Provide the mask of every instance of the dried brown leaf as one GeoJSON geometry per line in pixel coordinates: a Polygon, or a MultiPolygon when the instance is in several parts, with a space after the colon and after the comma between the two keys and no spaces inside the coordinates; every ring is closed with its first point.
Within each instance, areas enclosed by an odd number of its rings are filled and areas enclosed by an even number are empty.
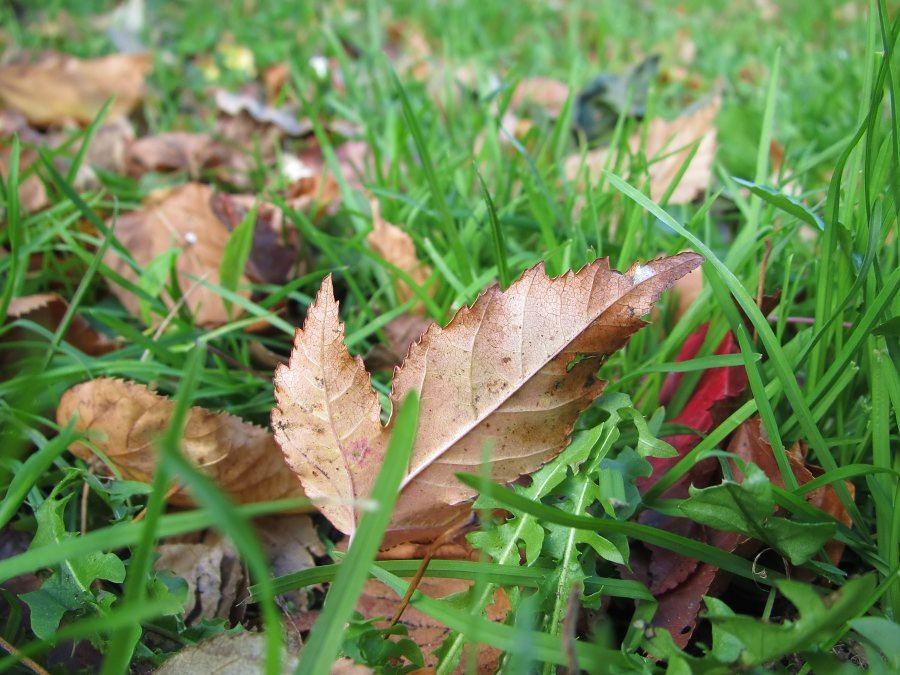
{"type": "MultiPolygon", "coordinates": [[[[535,470],[564,449],[578,415],[607,384],[594,376],[602,360],[622,347],[639,328],[660,293],[702,262],[700,255],[684,253],[632,266],[624,275],[610,270],[607,259],[596,260],[578,272],[549,279],[541,264],[529,270],[504,292],[493,285],[471,307],[462,308],[445,328],[430,327],[394,375],[391,402],[396,406],[410,390],[418,390],[421,398],[420,425],[407,475],[403,481],[385,547],[406,541],[429,541],[463,510],[475,492],[455,479],[456,471],[478,473],[484,448],[490,446],[492,479],[507,483],[535,470]]],[[[289,367],[279,367],[274,380],[277,405],[272,414],[275,436],[310,497],[321,499],[320,508],[338,529],[352,536],[357,524],[356,501],[368,496],[392,429],[380,423],[381,407],[361,358],[352,358],[346,348],[330,277],[326,277],[315,303],[310,307],[303,329],[298,330],[289,367]]]]}
{"type": "Polygon", "coordinates": [[[205,541],[198,543],[164,543],[157,547],[158,558],[154,564],[156,571],[166,570],[184,579],[188,587],[188,594],[184,609],[185,622],[192,624],[207,619],[221,618],[228,620],[239,620],[241,616],[235,616],[235,610],[241,615],[247,595],[248,579],[237,551],[230,542],[217,533],[209,532],[205,541]]]}
{"type": "MultiPolygon", "coordinates": [[[[218,675],[241,675],[264,672],[266,656],[266,636],[262,633],[242,632],[235,634],[223,633],[185,647],[169,658],[155,671],[155,675],[183,675],[187,673],[214,673],[218,675]]],[[[282,656],[279,673],[287,675],[295,671],[298,661],[296,656],[285,652],[282,656]]]]}
{"type": "Polygon", "coordinates": [[[412,344],[420,339],[428,328],[435,322],[425,317],[409,314],[405,314],[397,317],[386,324],[383,329],[388,345],[376,344],[365,357],[366,368],[371,372],[382,370],[390,370],[402,364],[407,355],[412,344]]]}
{"type": "MultiPolygon", "coordinates": [[[[101,436],[90,438],[91,442],[104,453],[124,479],[151,483],[158,463],[155,441],[168,429],[175,406],[171,400],[152,391],[142,384],[107,378],[98,378],[72,387],[62,396],[57,412],[57,421],[64,426],[76,415],[75,430],[79,432],[100,432],[101,436]]],[[[226,413],[215,413],[199,407],[191,407],[180,444],[186,458],[199,467],[239,504],[285,498],[303,498],[303,492],[295,477],[285,469],[283,457],[272,435],[267,431],[226,413]]],[[[72,453],[86,461],[94,459],[93,451],[81,441],[68,447],[72,453]]],[[[175,506],[192,506],[194,502],[188,494],[178,491],[168,501],[175,506]]]]}
{"type": "Polygon", "coordinates": [[[145,76],[152,68],[152,56],[148,54],[116,54],[94,59],[83,60],[65,54],[52,53],[44,55],[37,63],[0,67],[0,98],[10,107],[22,113],[30,123],[39,126],[61,124],[72,121],[86,125],[94,119],[109,98],[114,97],[107,119],[112,120],[126,116],[139,101],[143,93],[145,76]]]}
{"type": "Polygon", "coordinates": [[[184,132],[170,132],[139,138],[128,147],[125,162],[127,173],[133,177],[139,177],[150,171],[161,172],[174,172],[183,171],[193,178],[199,177],[201,170],[223,163],[228,153],[225,148],[218,146],[208,134],[184,132]]]}
{"type": "MultiPolygon", "coordinates": [[[[230,232],[211,208],[212,188],[204,185],[189,183],[147,204],[141,210],[121,216],[114,223],[116,236],[142,269],[155,259],[174,248],[180,251],[175,264],[186,306],[198,324],[207,326],[225,323],[230,319],[224,301],[218,293],[200,284],[198,278],[213,284],[219,284],[219,267],[230,232]]],[[[129,281],[137,283],[138,275],[116,251],[110,248],[103,260],[114,271],[129,281]]],[[[111,281],[111,289],[126,309],[136,316],[140,316],[140,304],[136,295],[111,281]]],[[[176,303],[166,294],[163,299],[170,308],[176,303]]],[[[239,284],[247,284],[247,277],[242,276],[239,284]]],[[[249,291],[239,291],[245,297],[249,297],[249,291]]]]}
{"type": "MultiPolygon", "coordinates": [[[[380,207],[377,200],[373,199],[370,202],[373,220],[373,228],[367,237],[368,244],[374,251],[388,262],[408,274],[416,286],[423,287],[431,273],[431,268],[421,262],[416,255],[414,242],[411,236],[401,228],[386,221],[380,216],[380,207]]],[[[415,293],[406,281],[399,277],[394,280],[398,302],[402,304],[415,297],[415,293]]],[[[420,300],[411,308],[410,313],[424,313],[425,309],[424,305],[420,300]]]]}
{"type": "MultiPolygon", "coordinates": [[[[8,308],[7,321],[18,319],[27,319],[53,332],[57,330],[68,309],[68,303],[55,293],[48,293],[26,296],[12,299],[8,308]]],[[[98,356],[114,350],[116,346],[112,340],[97,331],[82,317],[76,314],[72,317],[64,336],[64,340],[84,353],[93,356],[98,356]]],[[[1,339],[5,342],[16,342],[34,339],[34,334],[23,327],[16,327],[4,333],[1,339]]],[[[21,350],[4,351],[0,352],[0,363],[10,363],[22,357],[21,350]]]]}
{"type": "MultiPolygon", "coordinates": [[[[209,326],[225,323],[231,318],[221,296],[214,290],[203,285],[200,280],[213,284],[219,284],[221,262],[225,247],[233,229],[238,225],[249,207],[238,195],[215,194],[211,187],[195,183],[189,183],[170,192],[152,197],[143,209],[120,217],[115,222],[116,235],[140,267],[144,268],[158,257],[174,249],[179,252],[175,264],[185,305],[198,325],[209,326]]],[[[281,212],[264,203],[260,208],[254,233],[254,245],[248,271],[256,270],[258,279],[266,280],[269,271],[287,274],[296,258],[296,250],[278,247],[281,212]],[[257,255],[272,257],[277,247],[280,255],[273,266],[253,263],[257,255]]],[[[126,279],[136,283],[139,276],[119,253],[110,249],[103,260],[109,267],[126,279]]],[[[140,316],[140,303],[137,297],[125,288],[110,281],[112,290],[126,309],[140,316]]],[[[164,302],[171,308],[175,303],[167,294],[163,294],[164,302]]],[[[248,275],[241,275],[239,287],[249,284],[248,275]]],[[[249,297],[249,291],[238,288],[238,295],[249,297]]],[[[232,317],[240,312],[240,308],[232,307],[232,317]]]]}

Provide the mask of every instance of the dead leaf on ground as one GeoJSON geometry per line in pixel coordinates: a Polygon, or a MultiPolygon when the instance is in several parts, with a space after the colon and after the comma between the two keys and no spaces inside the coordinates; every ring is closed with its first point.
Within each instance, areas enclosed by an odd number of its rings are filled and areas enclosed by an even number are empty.
{"type": "Polygon", "coordinates": [[[215,101],[219,110],[231,117],[235,117],[246,114],[256,122],[263,124],[270,124],[275,126],[284,133],[293,136],[303,136],[313,133],[312,123],[307,120],[301,120],[294,109],[286,108],[277,108],[266,104],[257,98],[246,94],[236,94],[220,89],[215,92],[215,101]]]}
{"type": "MultiPolygon", "coordinates": [[[[423,288],[431,273],[431,268],[420,261],[416,254],[414,241],[410,235],[401,228],[384,220],[380,214],[380,206],[378,200],[370,199],[373,223],[373,228],[367,236],[368,246],[386,261],[408,274],[416,286],[423,288]]],[[[412,287],[403,279],[397,276],[394,280],[398,303],[402,304],[416,297],[412,287]]],[[[424,303],[419,299],[410,310],[410,314],[423,314],[425,310],[424,303]]],[[[434,291],[433,287],[427,291],[434,291]]]]}
{"type": "MultiPolygon", "coordinates": [[[[644,582],[655,596],[659,606],[651,625],[669,630],[679,648],[684,648],[690,640],[697,623],[697,614],[701,608],[703,595],[716,595],[719,588],[727,584],[729,575],[721,572],[717,567],[652,546],[642,544],[633,548],[630,563],[633,576],[644,582]]],[[[727,450],[748,463],[756,464],[774,485],[784,488],[785,484],[759,418],[755,416],[742,424],[733,435],[727,450]]],[[[671,518],[647,511],[649,518],[641,522],[706,542],[727,552],[738,550],[743,555],[753,555],[762,545],[739,533],[719,531],[704,527],[683,518],[671,518]]],[[[848,526],[853,525],[833,486],[827,485],[805,494],[807,502],[848,526]]],[[[788,453],[790,466],[799,484],[803,485],[813,479],[813,474],[806,464],[801,443],[788,453]]],[[[833,539],[824,546],[831,564],[838,565],[844,549],[842,542],[833,539]]],[[[737,480],[741,480],[741,471],[731,462],[737,480]]],[[[708,478],[700,487],[707,487],[711,482],[708,478]]],[[[847,481],[848,488],[853,495],[853,485],[847,481]]]]}
{"type": "MultiPolygon", "coordinates": [[[[715,121],[721,106],[721,98],[717,96],[707,104],[670,121],[659,118],[650,121],[646,134],[646,143],[643,147],[643,153],[649,164],[647,168],[651,198],[659,202],[688,158],[695,144],[699,144],[695,153],[668,200],[668,204],[682,204],[691,202],[705,191],[709,184],[712,172],[712,165],[717,147],[715,121]]],[[[607,146],[587,151],[583,166],[581,154],[570,156],[564,163],[564,172],[568,180],[576,180],[585,172],[588,180],[595,181],[599,179],[610,151],[607,146]]],[[[628,147],[633,154],[642,150],[642,132],[637,132],[628,139],[628,147]]]]}
{"type": "Polygon", "coordinates": [[[108,122],[125,116],[136,106],[143,94],[145,76],[152,68],[152,56],[148,54],[116,54],[99,58],[83,60],[66,54],[47,53],[34,63],[0,67],[0,99],[8,106],[22,113],[31,124],[38,126],[59,125],[74,122],[85,125],[91,123],[109,98],[115,97],[107,118],[108,122]]]}
{"type": "MultiPolygon", "coordinates": [[[[189,183],[172,191],[153,195],[143,209],[119,217],[115,223],[115,234],[142,270],[161,256],[173,250],[177,252],[175,267],[186,307],[198,325],[211,326],[223,324],[242,311],[233,306],[230,317],[223,299],[216,291],[203,285],[199,279],[215,285],[220,283],[220,267],[225,247],[233,229],[241,222],[255,198],[217,193],[210,186],[189,183]]],[[[296,263],[297,250],[281,234],[281,211],[274,206],[263,203],[259,208],[248,266],[238,282],[238,295],[249,298],[250,292],[245,287],[251,280],[285,282],[296,263]]],[[[117,251],[109,250],[103,260],[109,267],[129,281],[138,284],[139,276],[117,251]]],[[[112,291],[128,311],[141,317],[141,304],[137,295],[110,281],[112,291]]],[[[166,305],[172,309],[176,302],[164,291],[162,297],[166,305]]]]}
{"type": "MultiPolygon", "coordinates": [[[[62,396],[57,412],[57,422],[64,426],[76,414],[75,430],[79,432],[100,432],[101,436],[93,435],[89,440],[104,453],[124,479],[152,483],[158,461],[155,443],[168,430],[175,406],[171,400],[137,383],[108,378],[98,378],[72,387],[62,396]]],[[[295,476],[286,469],[283,457],[272,435],[266,430],[223,412],[215,413],[200,407],[192,407],[189,412],[181,443],[181,449],[187,459],[200,468],[239,504],[287,498],[303,498],[304,494],[295,476]]],[[[91,449],[83,443],[77,442],[68,447],[71,452],[85,461],[98,461],[91,449]]],[[[195,504],[188,494],[178,490],[168,499],[171,505],[189,507],[195,504]]]]}
{"type": "Polygon", "coordinates": [[[248,578],[237,551],[232,543],[214,531],[209,531],[204,542],[194,543],[162,543],[157,548],[158,557],[153,567],[158,571],[166,570],[185,580],[188,590],[184,611],[185,623],[192,624],[209,619],[222,618],[233,624],[243,617],[247,595],[248,578]]]}
{"type": "MultiPolygon", "coordinates": [[[[450,634],[451,630],[443,624],[420,611],[413,606],[408,606],[399,620],[408,629],[408,637],[418,645],[424,655],[426,668],[437,666],[437,658],[432,654],[450,634]]],[[[400,603],[401,597],[379,581],[369,580],[355,608],[366,618],[391,617],[400,603]]],[[[417,590],[430,597],[439,599],[454,594],[464,592],[472,585],[467,580],[426,577],[420,580],[417,590]]],[[[491,603],[486,608],[486,619],[497,622],[503,621],[510,609],[509,600],[503,588],[496,588],[491,603]]],[[[478,644],[477,673],[495,673],[502,652],[488,645],[478,644]]],[[[461,663],[467,663],[467,656],[463,656],[461,663]]]]}
{"type": "MultiPolygon", "coordinates": [[[[645,323],[640,317],[648,313],[661,292],[703,261],[698,254],[684,253],[632,266],[624,275],[610,270],[608,259],[598,259],[578,272],[551,279],[538,264],[502,293],[496,284],[483,293],[471,307],[462,308],[445,328],[431,327],[394,374],[391,401],[395,407],[410,390],[417,389],[421,397],[420,425],[408,473],[405,477],[383,548],[407,541],[430,541],[464,510],[476,492],[455,479],[456,471],[478,472],[484,445],[493,447],[492,479],[507,483],[535,470],[563,450],[578,416],[607,384],[594,376],[603,359],[622,347],[645,323]]],[[[360,356],[352,359],[345,345],[330,276],[325,281],[296,336],[289,367],[279,367],[274,380],[277,405],[272,414],[273,428],[288,462],[320,509],[339,530],[352,536],[357,526],[356,501],[368,496],[393,426],[380,423],[381,406],[360,356]]]]}
{"type": "Polygon", "coordinates": [[[515,110],[528,105],[538,106],[544,114],[554,118],[559,116],[569,96],[570,88],[568,84],[562,81],[542,76],[533,76],[522,79],[518,84],[510,100],[509,108],[515,110]]]}
{"type": "MultiPolygon", "coordinates": [[[[319,536],[317,528],[310,516],[302,514],[289,514],[255,518],[253,522],[255,532],[266,554],[273,576],[279,577],[316,566],[316,558],[325,556],[327,552],[319,536]]],[[[308,607],[308,595],[305,588],[280,595],[281,599],[290,603],[294,612],[306,611],[308,607]]]]}
{"type": "MultiPolygon", "coordinates": [[[[13,298],[8,307],[7,322],[18,319],[26,319],[37,324],[54,333],[59,327],[68,309],[68,303],[55,293],[46,293],[13,298]]],[[[62,339],[87,355],[96,356],[108,353],[116,348],[116,343],[92,327],[82,316],[75,314],[72,318],[62,339]]],[[[35,333],[22,325],[4,333],[0,339],[4,342],[17,342],[36,339],[35,333]]],[[[20,359],[23,355],[20,349],[7,350],[3,349],[0,353],[0,363],[7,364],[20,359]]]]}
{"type": "Polygon", "coordinates": [[[370,372],[381,370],[390,370],[400,365],[406,357],[412,344],[421,338],[425,332],[434,322],[426,317],[409,314],[403,314],[390,321],[384,326],[383,331],[387,340],[387,345],[379,344],[374,345],[366,355],[364,360],[366,368],[370,372]]]}
{"type": "Polygon", "coordinates": [[[129,145],[125,159],[125,165],[128,175],[137,178],[149,172],[185,172],[193,179],[198,178],[203,170],[225,164],[233,153],[215,142],[209,134],[182,132],[169,132],[140,138],[129,145]]]}
{"type": "MultiPolygon", "coordinates": [[[[230,319],[222,296],[199,283],[198,278],[213,284],[219,284],[220,264],[230,231],[210,207],[214,193],[211,187],[194,183],[189,183],[170,192],[152,196],[143,209],[121,216],[113,223],[117,237],[141,269],[145,269],[154,260],[173,249],[179,252],[175,266],[186,306],[198,325],[206,326],[222,324],[230,319]]],[[[113,271],[135,284],[139,282],[138,275],[123,257],[111,248],[104,256],[104,261],[113,271]]],[[[110,281],[112,291],[127,310],[135,316],[141,316],[140,302],[133,293],[110,281]]],[[[174,307],[175,301],[164,292],[163,299],[168,307],[174,307]]],[[[239,286],[247,284],[248,280],[243,274],[239,281],[239,286]]],[[[237,290],[240,296],[249,297],[249,291],[237,290]]]]}
{"type": "MultiPolygon", "coordinates": [[[[784,490],[786,486],[776,461],[773,450],[759,416],[755,416],[742,424],[736,432],[728,449],[746,462],[755,464],[764,471],[771,482],[784,490]]],[[[809,504],[841,522],[848,527],[852,527],[852,520],[843,505],[836,490],[833,485],[826,485],[804,494],[804,497],[809,504]]],[[[802,486],[821,474],[821,469],[806,464],[806,444],[798,441],[787,453],[789,464],[798,484],[802,486]]],[[[838,565],[844,550],[844,544],[835,539],[825,544],[825,550],[834,565],[838,565]]],[[[855,486],[849,481],[844,481],[852,498],[855,494],[855,486]]],[[[735,467],[736,478],[740,481],[742,473],[735,467]]]]}
{"type": "MultiPolygon", "coordinates": [[[[264,671],[267,641],[264,633],[242,632],[237,634],[220,634],[192,645],[188,645],[169,658],[155,671],[156,675],[182,675],[186,673],[216,673],[216,675],[245,675],[249,673],[260,673],[264,671]]],[[[289,654],[285,651],[282,655],[279,672],[285,675],[293,673],[297,667],[298,659],[296,655],[289,654]]]]}

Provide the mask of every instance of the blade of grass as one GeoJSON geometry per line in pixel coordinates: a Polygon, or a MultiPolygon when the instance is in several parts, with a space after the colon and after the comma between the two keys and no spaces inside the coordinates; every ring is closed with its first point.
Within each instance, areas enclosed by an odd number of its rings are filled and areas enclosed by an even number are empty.
{"type": "Polygon", "coordinates": [[[506,249],[502,227],[499,222],[493,201],[480,171],[476,165],[474,169],[480,184],[482,194],[487,210],[491,230],[492,242],[501,290],[505,290],[512,281],[506,259],[506,249]]]}
{"type": "Polygon", "coordinates": [[[392,71],[394,87],[399,98],[407,125],[421,159],[423,170],[432,193],[432,198],[437,206],[440,217],[439,221],[442,227],[446,243],[453,252],[456,263],[456,271],[464,284],[471,283],[473,274],[470,260],[462,245],[458,231],[442,188],[438,180],[430,154],[419,125],[405,90],[396,74],[392,71]]]}

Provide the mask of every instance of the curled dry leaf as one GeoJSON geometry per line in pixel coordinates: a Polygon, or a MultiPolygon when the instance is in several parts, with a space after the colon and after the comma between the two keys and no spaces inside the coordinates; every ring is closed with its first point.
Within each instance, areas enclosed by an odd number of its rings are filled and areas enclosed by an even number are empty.
{"type": "MultiPolygon", "coordinates": [[[[423,287],[431,273],[431,268],[420,262],[416,255],[415,245],[411,236],[401,228],[386,221],[380,216],[380,207],[377,200],[372,199],[370,202],[373,220],[373,228],[367,237],[368,244],[374,251],[388,262],[409,275],[416,286],[423,287]]],[[[413,290],[406,281],[399,277],[394,280],[398,302],[402,304],[415,297],[413,290]]],[[[409,312],[421,314],[425,311],[424,304],[419,300],[409,312]]]]}
{"type": "MultiPolygon", "coordinates": [[[[68,309],[68,303],[56,294],[48,293],[26,296],[12,299],[8,307],[7,320],[26,319],[39,325],[52,332],[57,330],[68,309]]],[[[64,340],[87,355],[97,356],[113,351],[116,347],[114,342],[94,329],[84,318],[76,314],[72,317],[64,336],[64,340]]],[[[20,326],[4,333],[1,339],[5,342],[16,342],[34,339],[34,334],[25,327],[20,326]]],[[[23,356],[19,349],[8,351],[4,349],[0,354],[0,363],[6,364],[17,360],[23,356]]]]}
{"type": "MultiPolygon", "coordinates": [[[[158,460],[155,442],[168,429],[175,406],[171,400],[152,391],[141,384],[108,378],[99,378],[72,387],[62,396],[57,412],[57,421],[64,426],[73,417],[77,417],[74,429],[79,432],[100,432],[91,441],[110,461],[124,479],[152,483],[158,460]]],[[[200,468],[239,504],[286,498],[302,498],[304,494],[297,480],[285,467],[282,455],[273,437],[268,431],[226,413],[215,413],[199,407],[191,407],[181,441],[181,449],[187,459],[200,468]]],[[[76,456],[87,461],[95,460],[92,450],[82,442],[75,442],[68,448],[76,456]]],[[[192,506],[195,502],[180,490],[170,497],[169,502],[177,506],[192,506]]]]}
{"type": "Polygon", "coordinates": [[[215,94],[215,101],[218,108],[227,115],[234,116],[245,114],[257,122],[264,124],[272,124],[288,135],[295,136],[301,136],[311,134],[313,130],[312,124],[306,120],[301,121],[294,112],[286,108],[277,108],[267,105],[256,97],[245,94],[236,94],[219,89],[215,94]]]}
{"type": "MultiPolygon", "coordinates": [[[[651,198],[658,201],[662,198],[688,158],[695,145],[699,143],[697,150],[668,200],[670,204],[689,203],[703,193],[709,184],[713,161],[717,147],[715,121],[721,107],[721,99],[717,96],[707,104],[670,121],[655,119],[649,122],[643,152],[649,162],[648,171],[651,198]]],[[[568,180],[576,180],[583,170],[594,182],[600,177],[609,153],[609,147],[601,147],[586,153],[583,168],[581,154],[570,156],[564,163],[564,172],[568,180]]],[[[629,138],[628,144],[632,154],[642,150],[642,132],[637,132],[629,138]]]]}
{"type": "Polygon", "coordinates": [[[22,113],[30,123],[39,126],[55,125],[73,121],[83,125],[92,122],[107,100],[114,97],[107,121],[126,116],[137,104],[143,93],[145,76],[152,68],[152,56],[148,54],[117,54],[94,59],[83,60],[65,54],[49,53],[33,64],[10,65],[0,68],[0,99],[8,106],[22,113]]]}
{"type": "MultiPolygon", "coordinates": [[[[577,417],[606,386],[594,376],[603,359],[622,347],[639,328],[660,293],[703,261],[698,254],[686,253],[632,266],[624,275],[610,270],[607,258],[595,261],[578,272],[551,279],[538,264],[503,292],[495,284],[471,305],[460,310],[445,328],[434,326],[412,347],[403,365],[394,372],[391,400],[395,407],[411,389],[421,396],[420,424],[411,459],[383,547],[409,541],[429,541],[463,510],[475,492],[454,478],[459,471],[478,473],[485,448],[489,448],[492,479],[506,483],[533,471],[564,450],[577,417]]],[[[277,405],[272,415],[276,438],[309,496],[321,500],[319,507],[338,529],[352,536],[357,526],[357,501],[369,495],[393,427],[380,423],[381,407],[361,358],[352,358],[346,348],[330,277],[326,277],[303,326],[297,333],[289,367],[279,366],[274,380],[277,405]]]]}

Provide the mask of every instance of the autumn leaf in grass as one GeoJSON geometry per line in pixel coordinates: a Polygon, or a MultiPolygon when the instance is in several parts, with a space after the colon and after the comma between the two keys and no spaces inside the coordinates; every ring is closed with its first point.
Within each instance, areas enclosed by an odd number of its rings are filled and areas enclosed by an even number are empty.
{"type": "Polygon", "coordinates": [[[150,54],[117,54],[85,60],[59,53],[46,53],[36,63],[11,65],[0,68],[0,101],[23,114],[32,125],[47,126],[74,121],[81,124],[90,124],[108,100],[114,98],[107,119],[111,120],[125,116],[136,106],[143,94],[145,76],[152,68],[153,60],[150,54]]]}
{"type": "MultiPolygon", "coordinates": [[[[424,286],[431,273],[431,268],[420,262],[416,254],[414,241],[410,235],[401,228],[383,219],[380,214],[380,206],[377,200],[370,198],[370,206],[372,211],[373,227],[367,237],[368,246],[386,261],[408,275],[414,284],[420,287],[424,286]]],[[[397,275],[394,281],[398,302],[402,304],[415,297],[415,292],[405,280],[397,275]]],[[[425,305],[419,300],[409,312],[413,314],[425,314],[425,305]]]]}
{"type": "MultiPolygon", "coordinates": [[[[184,305],[199,326],[213,326],[225,323],[240,313],[239,307],[229,307],[218,291],[203,284],[229,286],[221,275],[222,265],[232,233],[247,211],[238,196],[217,193],[208,185],[189,183],[170,191],[152,195],[142,209],[119,217],[111,223],[120,242],[137,264],[140,272],[136,271],[123,255],[111,248],[104,256],[104,262],[115,272],[152,295],[161,295],[169,309],[179,304],[162,289],[172,280],[170,268],[174,266],[184,305]]],[[[278,268],[286,276],[296,258],[296,250],[280,244],[279,222],[272,217],[266,219],[261,215],[274,213],[271,206],[262,204],[251,234],[254,241],[249,250],[249,264],[244,268],[226,265],[226,271],[232,273],[231,286],[240,297],[250,297],[247,286],[251,280],[262,281],[263,273],[252,274],[260,269],[270,272],[278,268]],[[252,265],[257,244],[265,246],[268,264],[252,265]]],[[[137,295],[120,285],[110,281],[112,291],[128,311],[151,322],[147,309],[137,295]]]]}
{"type": "MultiPolygon", "coordinates": [[[[594,377],[603,360],[623,346],[645,323],[640,317],[648,313],[659,294],[703,261],[698,254],[684,253],[633,266],[624,274],[610,270],[608,259],[597,260],[577,272],[550,279],[541,264],[527,271],[504,292],[496,284],[483,293],[472,306],[461,309],[445,328],[430,327],[394,373],[391,400],[395,407],[411,389],[421,396],[420,426],[413,453],[384,545],[430,540],[465,509],[474,492],[455,478],[457,472],[477,473],[485,455],[494,481],[509,482],[537,469],[564,449],[578,415],[600,394],[606,383],[594,377]]],[[[338,529],[352,536],[357,526],[359,502],[368,496],[383,458],[393,423],[381,424],[381,406],[361,358],[349,356],[330,277],[326,277],[302,329],[298,329],[289,366],[278,367],[275,378],[276,407],[271,415],[276,439],[307,493],[338,529]]]]}
{"type": "MultiPolygon", "coordinates": [[[[152,483],[159,457],[154,444],[168,429],[175,407],[172,401],[141,384],[108,378],[98,378],[72,387],[62,397],[57,410],[57,421],[64,426],[75,416],[75,431],[90,433],[89,439],[109,460],[124,479],[152,483]]],[[[238,503],[248,503],[286,498],[301,498],[305,496],[296,479],[287,469],[278,447],[268,431],[226,413],[217,413],[198,407],[191,407],[181,439],[181,450],[188,459],[201,469],[238,503]]],[[[96,457],[88,445],[78,441],[68,448],[76,456],[87,461],[95,461],[96,457]]],[[[194,506],[189,494],[175,492],[168,501],[175,506],[194,506]]]]}

